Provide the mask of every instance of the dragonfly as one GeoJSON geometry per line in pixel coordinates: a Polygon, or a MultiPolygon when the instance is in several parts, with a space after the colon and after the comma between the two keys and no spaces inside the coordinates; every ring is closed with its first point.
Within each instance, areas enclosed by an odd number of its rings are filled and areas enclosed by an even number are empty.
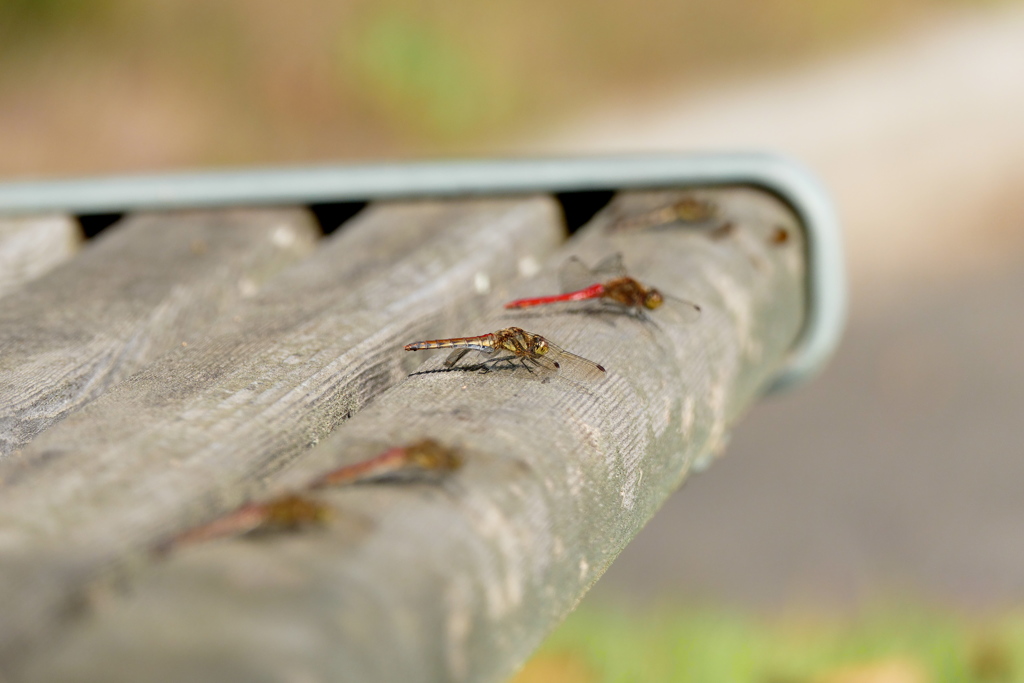
{"type": "Polygon", "coordinates": [[[455,349],[444,361],[446,367],[453,368],[468,352],[475,351],[492,357],[477,366],[483,372],[498,366],[514,367],[519,364],[531,372],[556,373],[589,381],[600,379],[607,370],[599,364],[565,350],[540,335],[528,332],[518,327],[510,327],[479,336],[415,342],[405,345],[405,350],[412,351],[447,348],[455,349]]]}
{"type": "Polygon", "coordinates": [[[653,310],[662,306],[667,298],[688,322],[694,321],[700,316],[701,308],[692,302],[667,296],[655,288],[646,286],[628,275],[619,252],[604,259],[593,268],[589,268],[577,257],[570,258],[559,271],[563,294],[521,299],[504,304],[506,309],[525,308],[563,302],[602,300],[634,310],[638,315],[642,315],[644,309],[653,310]]]}
{"type": "Polygon", "coordinates": [[[170,544],[176,547],[209,541],[225,537],[262,533],[291,532],[314,526],[322,526],[334,517],[334,510],[324,503],[298,494],[288,494],[266,502],[246,504],[232,512],[208,523],[189,530],[177,536],[170,544]]]}
{"type": "Polygon", "coordinates": [[[718,207],[711,201],[692,196],[686,196],[670,205],[630,215],[622,216],[611,225],[611,231],[659,228],[678,223],[694,225],[704,223],[716,217],[718,213],[718,207]]]}
{"type": "Polygon", "coordinates": [[[426,438],[409,445],[394,447],[366,460],[343,466],[326,474],[313,484],[313,488],[336,486],[391,478],[395,479],[406,478],[413,479],[419,476],[430,474],[441,474],[458,469],[462,463],[462,458],[454,449],[446,447],[432,439],[426,438]]]}

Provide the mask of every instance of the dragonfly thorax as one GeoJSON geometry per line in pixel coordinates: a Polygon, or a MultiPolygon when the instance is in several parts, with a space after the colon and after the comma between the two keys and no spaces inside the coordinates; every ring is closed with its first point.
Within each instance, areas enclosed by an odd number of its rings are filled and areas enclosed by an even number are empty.
{"type": "Polygon", "coordinates": [[[542,336],[530,333],[517,327],[509,327],[494,334],[494,347],[504,349],[518,356],[542,356],[549,352],[550,346],[548,341],[542,336]]]}
{"type": "Polygon", "coordinates": [[[647,287],[631,277],[624,277],[606,283],[603,288],[603,296],[626,306],[639,307],[644,307],[652,310],[661,306],[664,301],[663,295],[655,289],[647,287]]]}

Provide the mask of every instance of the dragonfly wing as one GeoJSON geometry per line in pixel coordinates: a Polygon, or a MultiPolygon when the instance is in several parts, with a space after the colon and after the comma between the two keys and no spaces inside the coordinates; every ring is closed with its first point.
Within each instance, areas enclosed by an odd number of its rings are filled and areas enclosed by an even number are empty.
{"type": "Polygon", "coordinates": [[[695,303],[689,300],[663,294],[664,297],[674,311],[676,311],[683,321],[689,323],[695,322],[701,317],[701,307],[695,303]]]}
{"type": "Polygon", "coordinates": [[[541,360],[557,365],[560,375],[572,379],[587,381],[596,381],[601,379],[605,376],[606,372],[604,367],[594,362],[560,348],[549,342],[549,352],[541,360]]]}
{"type": "Polygon", "coordinates": [[[457,348],[448,355],[444,362],[445,367],[452,367],[468,353],[473,349],[466,348],[457,348]]]}
{"type": "Polygon", "coordinates": [[[627,272],[623,260],[623,256],[619,251],[604,258],[593,268],[593,272],[598,278],[598,282],[606,282],[627,276],[627,272]]]}
{"type": "Polygon", "coordinates": [[[561,268],[559,273],[562,293],[568,293],[586,289],[595,284],[603,283],[626,276],[621,253],[614,253],[601,261],[593,268],[588,267],[582,260],[575,256],[568,259],[561,268]]]}
{"type": "Polygon", "coordinates": [[[497,350],[492,347],[474,345],[467,347],[458,347],[449,354],[444,363],[445,367],[452,367],[468,353],[473,352],[489,356],[493,356],[497,350]]]}
{"type": "Polygon", "coordinates": [[[599,282],[595,277],[594,272],[577,257],[573,256],[566,261],[560,269],[559,274],[562,293],[566,293],[573,292],[584,289],[599,282]]]}
{"type": "Polygon", "coordinates": [[[557,373],[560,369],[560,365],[557,361],[553,360],[546,356],[536,356],[528,359],[527,362],[531,363],[544,371],[548,373],[557,373]]]}

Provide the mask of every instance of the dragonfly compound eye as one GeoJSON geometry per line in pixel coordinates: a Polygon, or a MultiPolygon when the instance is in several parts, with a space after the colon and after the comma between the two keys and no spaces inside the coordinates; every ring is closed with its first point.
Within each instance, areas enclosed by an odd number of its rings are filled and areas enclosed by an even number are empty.
{"type": "Polygon", "coordinates": [[[549,351],[549,347],[548,342],[544,339],[538,339],[534,346],[534,353],[538,355],[544,355],[549,351]]]}
{"type": "Polygon", "coordinates": [[[643,302],[644,306],[649,309],[655,309],[661,306],[664,302],[664,298],[662,294],[655,289],[651,289],[646,295],[643,302]]]}

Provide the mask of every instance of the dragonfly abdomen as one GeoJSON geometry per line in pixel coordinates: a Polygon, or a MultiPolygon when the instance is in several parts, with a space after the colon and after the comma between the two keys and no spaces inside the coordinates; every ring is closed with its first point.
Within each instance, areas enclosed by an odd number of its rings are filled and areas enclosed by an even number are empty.
{"type": "Polygon", "coordinates": [[[421,341],[405,345],[404,349],[408,351],[448,348],[462,348],[486,352],[493,351],[493,334],[482,335],[482,336],[462,338],[454,338],[437,340],[421,341]]]}
{"type": "Polygon", "coordinates": [[[559,295],[516,300],[505,305],[506,309],[515,308],[523,308],[553,303],[585,300],[604,296],[605,285],[598,283],[584,289],[559,295]]]}

